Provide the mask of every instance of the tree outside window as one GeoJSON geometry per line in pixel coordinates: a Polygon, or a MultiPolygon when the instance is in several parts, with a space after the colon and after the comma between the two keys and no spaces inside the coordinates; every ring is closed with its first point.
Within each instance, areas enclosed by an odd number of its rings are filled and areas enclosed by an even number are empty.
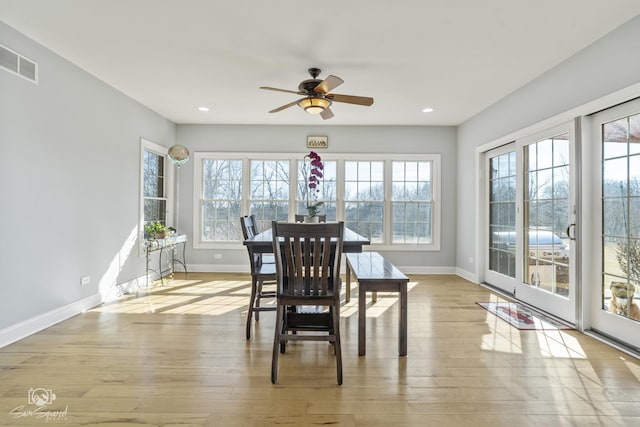
{"type": "Polygon", "coordinates": [[[384,161],[345,161],[345,226],[368,238],[374,243],[382,243],[384,239],[384,161]]]}
{"type": "Polygon", "coordinates": [[[242,179],[243,169],[241,160],[222,160],[206,159],[203,163],[202,225],[202,241],[220,241],[239,240],[241,236],[239,221],[241,215],[242,193],[242,179]]]}
{"type": "Polygon", "coordinates": [[[143,216],[143,226],[153,222],[157,222],[167,226],[166,216],[167,200],[165,188],[165,179],[166,157],[152,151],[144,150],[143,169],[143,216]]]}
{"type": "Polygon", "coordinates": [[[251,184],[250,203],[250,213],[256,216],[260,228],[271,227],[271,221],[288,221],[289,193],[289,160],[251,160],[251,173],[250,180],[251,184]]]}
{"type": "MultiPolygon", "coordinates": [[[[337,161],[328,160],[323,160],[324,167],[323,172],[323,176],[319,185],[320,193],[317,199],[323,202],[320,213],[327,215],[327,221],[336,221],[337,217],[336,207],[337,197],[337,161]]],[[[299,161],[298,166],[297,197],[296,201],[298,214],[306,214],[307,211],[306,206],[307,200],[311,199],[312,195],[308,194],[309,190],[305,178],[309,176],[310,168],[309,162],[299,161]]]]}
{"type": "Polygon", "coordinates": [[[432,193],[431,162],[427,161],[422,162],[414,161],[392,161],[392,200],[393,224],[392,243],[413,244],[432,243],[432,193]]]}
{"type": "MultiPolygon", "coordinates": [[[[337,155],[333,158],[323,155],[323,175],[319,184],[318,200],[323,202],[319,214],[327,214],[327,221],[345,221],[345,226],[371,240],[372,244],[389,249],[393,247],[415,250],[439,250],[440,209],[436,199],[440,159],[438,155],[408,155],[391,159],[386,155],[364,155],[337,155]]],[[[242,240],[239,218],[244,215],[255,215],[259,230],[269,229],[272,221],[294,221],[294,214],[305,214],[309,187],[305,179],[309,174],[309,162],[303,162],[304,155],[299,153],[279,156],[271,153],[257,154],[248,157],[241,153],[195,153],[195,163],[201,167],[196,170],[196,194],[200,194],[199,207],[194,208],[194,237],[194,246],[198,248],[226,247],[227,243],[236,243],[242,240]]]]}

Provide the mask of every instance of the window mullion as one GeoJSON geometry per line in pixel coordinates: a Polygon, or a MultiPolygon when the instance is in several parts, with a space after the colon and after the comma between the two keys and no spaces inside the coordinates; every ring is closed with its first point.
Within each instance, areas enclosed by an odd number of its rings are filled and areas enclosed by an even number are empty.
{"type": "Polygon", "coordinates": [[[385,160],[384,165],[384,172],[383,176],[384,188],[384,195],[383,200],[384,208],[383,237],[384,235],[383,244],[392,244],[392,232],[393,227],[391,202],[392,198],[392,160],[385,160]]]}

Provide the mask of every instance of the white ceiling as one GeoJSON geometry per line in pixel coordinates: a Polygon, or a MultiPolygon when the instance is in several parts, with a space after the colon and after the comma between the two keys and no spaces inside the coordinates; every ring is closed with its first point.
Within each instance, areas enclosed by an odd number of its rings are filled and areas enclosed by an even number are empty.
{"type": "Polygon", "coordinates": [[[640,0],[327,0],[319,1],[287,0],[0,0],[0,19],[168,119],[178,123],[266,124],[458,125],[640,13],[640,0]],[[321,67],[320,79],[334,73],[346,82],[333,92],[376,98],[372,107],[335,103],[332,107],[335,117],[327,121],[307,114],[296,106],[271,115],[267,111],[297,99],[298,95],[260,90],[259,85],[295,90],[300,81],[310,78],[307,68],[321,67]],[[212,109],[206,114],[196,109],[203,105],[212,109]],[[426,114],[420,110],[432,106],[436,111],[426,114]]]}

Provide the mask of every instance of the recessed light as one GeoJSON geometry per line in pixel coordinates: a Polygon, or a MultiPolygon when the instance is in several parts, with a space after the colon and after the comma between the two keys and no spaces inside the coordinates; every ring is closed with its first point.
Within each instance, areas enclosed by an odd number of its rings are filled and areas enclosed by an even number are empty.
{"type": "Polygon", "coordinates": [[[198,106],[198,110],[203,112],[207,112],[211,110],[209,108],[204,106],[200,106],[199,108],[198,106]]]}
{"type": "Polygon", "coordinates": [[[433,108],[427,107],[428,108],[424,108],[423,107],[422,112],[425,113],[433,112],[434,110],[433,108]]]}

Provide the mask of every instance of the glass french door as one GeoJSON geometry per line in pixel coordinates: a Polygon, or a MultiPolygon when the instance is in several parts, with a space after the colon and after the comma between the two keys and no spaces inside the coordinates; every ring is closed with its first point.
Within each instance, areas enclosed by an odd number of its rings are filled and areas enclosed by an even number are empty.
{"type": "Polygon", "coordinates": [[[572,166],[575,162],[575,124],[567,123],[485,153],[486,187],[486,208],[487,228],[484,277],[486,282],[509,293],[524,302],[572,323],[576,321],[575,265],[573,261],[575,252],[575,172],[572,166]]]}
{"type": "Polygon", "coordinates": [[[630,345],[640,348],[640,120],[640,101],[636,100],[601,112],[592,117],[592,133],[598,142],[598,152],[590,166],[594,175],[598,178],[594,184],[595,196],[592,202],[592,208],[595,212],[594,229],[592,280],[590,287],[590,310],[591,328],[630,345]]]}
{"type": "Polygon", "coordinates": [[[518,228],[521,232],[517,252],[520,256],[518,273],[516,283],[516,298],[574,324],[576,304],[574,255],[575,251],[575,172],[573,167],[575,155],[575,126],[571,123],[551,129],[516,142],[518,158],[517,163],[520,199],[518,221],[518,228]]]}

